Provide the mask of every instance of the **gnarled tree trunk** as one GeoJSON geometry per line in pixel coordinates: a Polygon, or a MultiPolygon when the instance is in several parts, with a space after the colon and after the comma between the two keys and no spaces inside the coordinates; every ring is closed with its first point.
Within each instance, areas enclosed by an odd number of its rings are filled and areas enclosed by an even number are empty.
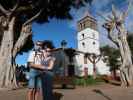
{"type": "Polygon", "coordinates": [[[2,88],[13,89],[18,87],[16,81],[16,68],[15,59],[17,54],[23,46],[25,43],[27,39],[31,34],[31,25],[26,25],[22,26],[21,34],[20,35],[16,43],[14,43],[14,34],[15,36],[14,31],[15,21],[16,17],[12,17],[11,20],[5,20],[8,21],[7,24],[6,28],[3,28],[3,35],[1,43],[0,52],[0,88],[2,88]]]}
{"type": "Polygon", "coordinates": [[[123,13],[122,14],[121,16],[117,16],[116,13],[116,9],[115,11],[114,7],[112,7],[112,11],[113,17],[111,17],[113,18],[109,17],[110,20],[106,20],[106,23],[104,24],[104,28],[106,28],[108,32],[108,38],[116,44],[120,51],[122,62],[120,69],[120,75],[122,84],[120,85],[128,86],[132,85],[133,79],[133,65],[131,57],[131,53],[127,40],[127,32],[124,26],[124,21],[127,14],[127,11],[123,13]],[[116,31],[117,29],[117,33],[116,31]]]}
{"type": "Polygon", "coordinates": [[[35,20],[40,14],[43,11],[41,10],[35,15],[30,18],[25,19],[24,22],[20,23],[16,21],[18,20],[22,20],[19,18],[21,17],[17,15],[20,14],[22,9],[17,9],[20,7],[20,3],[19,0],[18,0],[12,9],[5,9],[0,3],[0,35],[2,38],[0,42],[0,88],[5,88],[10,89],[15,88],[17,87],[16,78],[16,70],[15,59],[18,53],[24,45],[29,37],[30,36],[32,35],[31,28],[31,22],[35,20]],[[21,25],[22,23],[21,31],[20,29],[20,34],[17,38],[17,40],[14,39],[16,38],[13,38],[17,35],[15,34],[17,25],[21,25]]]}
{"type": "Polygon", "coordinates": [[[7,27],[9,28],[5,30],[3,30],[3,37],[1,42],[0,55],[0,85],[1,89],[2,87],[6,88],[6,87],[10,88],[12,87],[16,87],[16,83],[15,72],[15,65],[12,53],[13,47],[13,28],[15,20],[14,16],[9,23],[7,27]]]}
{"type": "Polygon", "coordinates": [[[121,55],[122,60],[122,64],[120,68],[120,72],[122,84],[123,85],[129,86],[132,85],[133,77],[133,68],[131,56],[131,52],[127,41],[127,32],[123,29],[125,28],[121,26],[117,26],[118,31],[122,34],[119,36],[119,41],[118,42],[121,55]]]}

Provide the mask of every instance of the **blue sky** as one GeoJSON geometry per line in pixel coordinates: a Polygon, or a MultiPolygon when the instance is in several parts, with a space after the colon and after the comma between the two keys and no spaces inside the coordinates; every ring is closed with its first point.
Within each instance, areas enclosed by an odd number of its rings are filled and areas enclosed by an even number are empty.
{"type": "MultiPolygon", "coordinates": [[[[33,33],[33,39],[34,41],[41,40],[52,40],[55,46],[56,47],[60,47],[60,43],[62,40],[66,40],[68,42],[67,44],[69,47],[76,48],[76,34],[77,34],[75,29],[70,27],[69,27],[68,23],[69,25],[69,21],[67,20],[61,20],[53,19],[49,22],[51,23],[39,24],[33,23],[32,29],[33,33]]],[[[29,53],[25,53],[22,55],[17,56],[16,62],[19,64],[25,64],[27,60],[28,54],[29,53]]]]}
{"type": "MultiPolygon", "coordinates": [[[[133,3],[133,0],[93,0],[92,4],[90,7],[87,3],[86,6],[81,8],[82,9],[77,10],[73,9],[70,11],[73,16],[73,20],[63,20],[51,19],[49,23],[41,24],[42,25],[34,23],[33,23],[32,27],[33,35],[33,39],[34,41],[41,40],[52,40],[54,44],[56,47],[60,47],[60,43],[62,40],[66,40],[67,42],[67,46],[69,47],[76,48],[77,46],[77,42],[76,38],[77,32],[77,28],[76,24],[79,19],[84,16],[85,11],[89,9],[92,15],[97,19],[98,25],[98,29],[100,33],[100,43],[101,45],[112,44],[107,38],[107,34],[105,30],[101,27],[104,22],[104,20],[99,16],[95,13],[99,12],[104,16],[108,16],[110,13],[111,9],[111,5],[114,4],[118,10],[118,12],[121,10],[125,11],[127,7],[127,2],[130,1],[133,3]]],[[[126,19],[126,26],[129,31],[133,32],[133,28],[132,30],[133,24],[133,8],[131,5],[128,16],[126,19]]],[[[18,55],[16,61],[17,64],[25,64],[27,60],[28,54],[29,53],[25,53],[22,55],[18,55]]]]}

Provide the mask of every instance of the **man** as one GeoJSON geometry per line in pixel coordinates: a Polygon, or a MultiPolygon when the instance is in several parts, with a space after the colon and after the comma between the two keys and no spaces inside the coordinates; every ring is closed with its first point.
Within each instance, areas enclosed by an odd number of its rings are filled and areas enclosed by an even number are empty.
{"type": "Polygon", "coordinates": [[[41,81],[40,77],[37,76],[40,74],[39,70],[41,70],[37,67],[36,69],[36,65],[40,65],[41,63],[42,55],[42,51],[41,53],[43,42],[42,41],[38,41],[35,43],[35,47],[34,50],[31,51],[29,55],[28,61],[28,65],[30,68],[29,76],[28,89],[29,87],[28,94],[28,100],[38,100],[38,96],[40,91],[41,85],[41,81]]]}
{"type": "Polygon", "coordinates": [[[55,59],[51,54],[49,51],[54,48],[54,47],[51,41],[45,40],[47,41],[42,42],[38,41],[34,47],[38,49],[31,53],[31,55],[29,56],[28,63],[29,61],[29,66],[30,66],[32,70],[31,69],[31,73],[32,73],[34,74],[30,76],[34,76],[29,80],[29,87],[31,90],[28,95],[29,99],[30,100],[37,100],[38,98],[39,89],[42,88],[43,98],[43,100],[52,100],[54,99],[52,91],[53,79],[53,72],[52,72],[55,61],[55,59]],[[42,84],[40,86],[40,80],[42,84]]]}

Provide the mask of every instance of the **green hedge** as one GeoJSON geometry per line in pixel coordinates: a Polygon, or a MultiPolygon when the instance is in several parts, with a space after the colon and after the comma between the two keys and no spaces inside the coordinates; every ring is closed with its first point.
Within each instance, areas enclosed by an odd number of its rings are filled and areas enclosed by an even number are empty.
{"type": "Polygon", "coordinates": [[[82,86],[95,85],[102,83],[100,82],[105,82],[100,78],[93,79],[93,76],[88,76],[87,78],[81,77],[76,77],[74,80],[74,84],[77,85],[82,86]]]}

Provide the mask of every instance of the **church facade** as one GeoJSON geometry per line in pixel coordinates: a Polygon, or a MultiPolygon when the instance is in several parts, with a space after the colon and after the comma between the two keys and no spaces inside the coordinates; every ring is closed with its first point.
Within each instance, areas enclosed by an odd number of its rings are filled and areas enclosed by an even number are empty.
{"type": "Polygon", "coordinates": [[[78,30],[77,35],[77,50],[83,52],[85,52],[83,53],[79,53],[75,58],[77,59],[75,59],[76,61],[75,74],[79,76],[84,76],[86,72],[85,72],[87,69],[87,74],[89,75],[93,75],[95,71],[96,74],[103,74],[101,75],[105,74],[107,74],[105,75],[110,74],[109,69],[106,64],[102,61],[102,57],[100,57],[100,46],[99,37],[99,33],[97,29],[97,23],[96,19],[89,14],[89,12],[86,12],[85,16],[80,20],[77,23],[78,30]],[[85,53],[86,53],[90,54],[89,59],[87,58],[89,57],[85,58],[85,53]]]}

